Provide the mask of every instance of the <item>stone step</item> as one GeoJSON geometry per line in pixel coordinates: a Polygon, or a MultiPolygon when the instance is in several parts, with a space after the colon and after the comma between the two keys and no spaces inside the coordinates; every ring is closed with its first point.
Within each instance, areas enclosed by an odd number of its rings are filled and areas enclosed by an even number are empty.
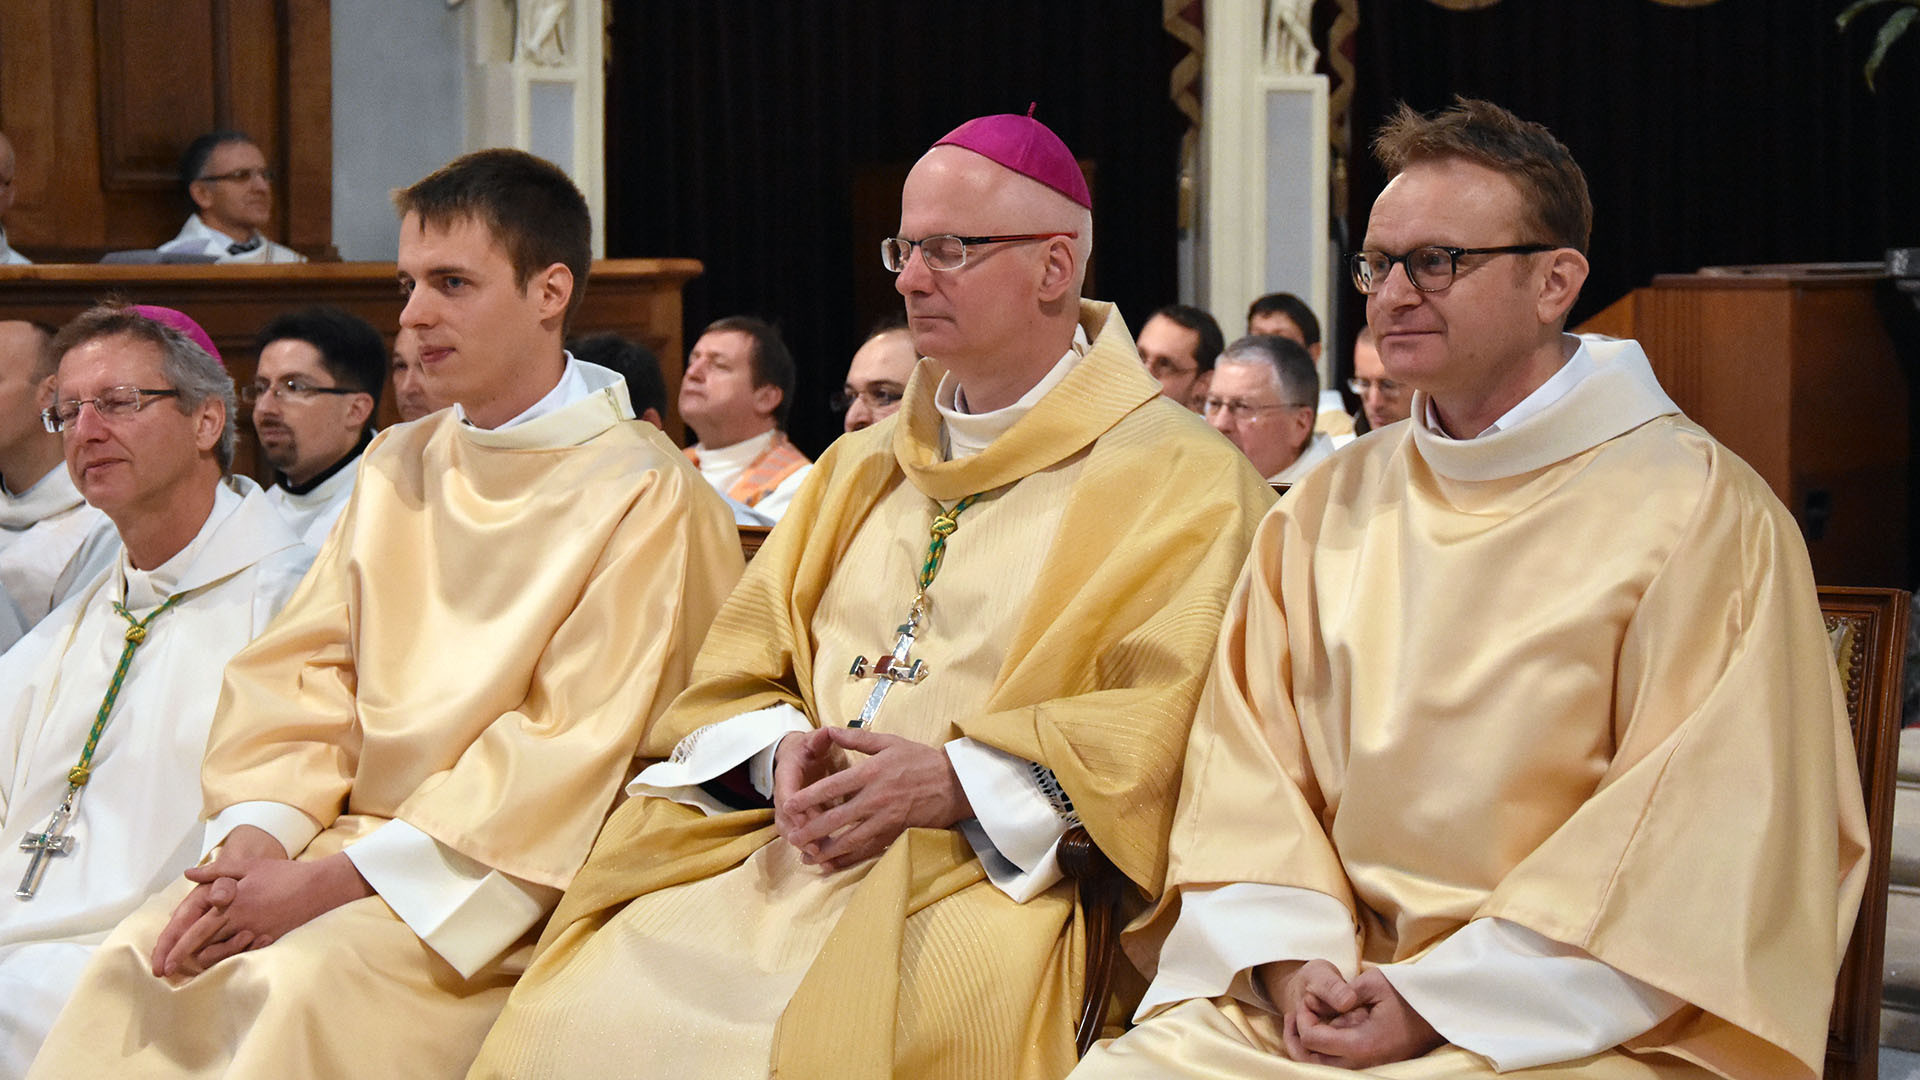
{"type": "Polygon", "coordinates": [[[1920,1011],[1920,888],[1896,885],[1890,888],[1888,897],[1883,1002],[1889,1006],[1910,1011],[1920,1011]]]}
{"type": "Polygon", "coordinates": [[[1903,780],[1896,786],[1890,872],[1889,880],[1892,884],[1920,887],[1920,784],[1910,784],[1903,780]]]}

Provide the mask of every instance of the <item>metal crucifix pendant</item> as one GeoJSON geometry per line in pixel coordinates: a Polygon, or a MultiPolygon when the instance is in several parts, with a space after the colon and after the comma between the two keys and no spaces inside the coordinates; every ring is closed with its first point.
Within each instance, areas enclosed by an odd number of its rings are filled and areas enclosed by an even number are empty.
{"type": "Polygon", "coordinates": [[[70,855],[76,841],[64,833],[72,817],[72,791],[68,795],[41,832],[27,834],[20,842],[20,850],[32,853],[29,865],[14,895],[19,900],[29,900],[34,897],[47,864],[52,857],[70,855]]]}
{"type": "Polygon", "coordinates": [[[927,666],[923,660],[910,660],[909,655],[922,612],[922,605],[917,599],[908,620],[896,628],[898,637],[891,653],[881,656],[870,664],[865,656],[856,657],[848,674],[853,678],[873,678],[878,680],[858,716],[849,726],[855,728],[864,728],[870,724],[891,688],[898,683],[918,683],[927,675],[927,666]]]}

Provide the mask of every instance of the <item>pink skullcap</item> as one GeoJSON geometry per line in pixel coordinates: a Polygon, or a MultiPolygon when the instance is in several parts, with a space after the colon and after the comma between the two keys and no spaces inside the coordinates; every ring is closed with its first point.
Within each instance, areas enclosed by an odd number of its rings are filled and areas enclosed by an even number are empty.
{"type": "Polygon", "coordinates": [[[152,305],[133,305],[131,310],[146,318],[178,330],[205,350],[213,359],[224,367],[224,359],[208,334],[194,319],[175,309],[152,305]]]}
{"type": "Polygon", "coordinates": [[[1036,106],[1031,104],[1027,115],[999,114],[977,118],[961,125],[936,142],[934,146],[953,145],[973,151],[1019,174],[1039,182],[1063,194],[1080,206],[1091,209],[1091,195],[1084,176],[1072,152],[1055,133],[1031,116],[1036,106]]]}

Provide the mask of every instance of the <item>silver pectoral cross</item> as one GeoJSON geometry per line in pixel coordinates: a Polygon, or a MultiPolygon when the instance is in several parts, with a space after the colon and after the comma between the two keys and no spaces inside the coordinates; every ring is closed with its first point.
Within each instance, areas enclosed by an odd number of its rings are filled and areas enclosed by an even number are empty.
{"type": "Polygon", "coordinates": [[[865,656],[856,657],[848,674],[853,678],[873,678],[878,680],[858,716],[849,726],[853,728],[864,728],[870,724],[891,688],[898,683],[917,683],[924,679],[928,670],[924,660],[909,660],[922,610],[917,600],[907,622],[895,628],[898,636],[891,653],[881,656],[870,664],[865,656]]]}
{"type": "Polygon", "coordinates": [[[32,853],[29,865],[14,895],[21,900],[29,900],[34,897],[48,861],[55,856],[71,855],[75,842],[74,838],[64,833],[73,816],[73,792],[71,789],[42,832],[26,834],[20,842],[20,850],[32,853]]]}

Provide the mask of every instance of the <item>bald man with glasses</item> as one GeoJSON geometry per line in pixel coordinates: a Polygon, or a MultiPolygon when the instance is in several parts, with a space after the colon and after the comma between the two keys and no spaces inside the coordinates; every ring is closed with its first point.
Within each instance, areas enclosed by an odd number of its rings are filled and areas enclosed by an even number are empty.
{"type": "Polygon", "coordinates": [[[1273,497],[1248,466],[1146,373],[1117,310],[1080,297],[1093,234],[1086,180],[1064,142],[1033,118],[1006,114],[962,124],[919,159],[903,187],[899,234],[881,243],[920,353],[898,414],[834,442],[722,611],[694,666],[701,676],[649,729],[640,772],[552,922],[545,950],[489,1037],[472,1077],[912,1076],[919,1080],[1060,1076],[1072,1065],[1084,973],[1076,887],[1060,875],[1057,846],[1072,825],[1084,826],[1144,896],[1157,888],[1180,750],[1214,632],[1253,521],[1273,497]],[[606,1053],[615,1040],[647,1048],[643,1056],[606,1053]]]}
{"type": "Polygon", "coordinates": [[[1364,326],[1356,338],[1353,351],[1354,375],[1348,382],[1348,388],[1362,403],[1362,412],[1366,425],[1360,432],[1376,430],[1405,419],[1410,415],[1411,387],[1389,377],[1380,359],[1377,341],[1371,329],[1364,326]]]}

